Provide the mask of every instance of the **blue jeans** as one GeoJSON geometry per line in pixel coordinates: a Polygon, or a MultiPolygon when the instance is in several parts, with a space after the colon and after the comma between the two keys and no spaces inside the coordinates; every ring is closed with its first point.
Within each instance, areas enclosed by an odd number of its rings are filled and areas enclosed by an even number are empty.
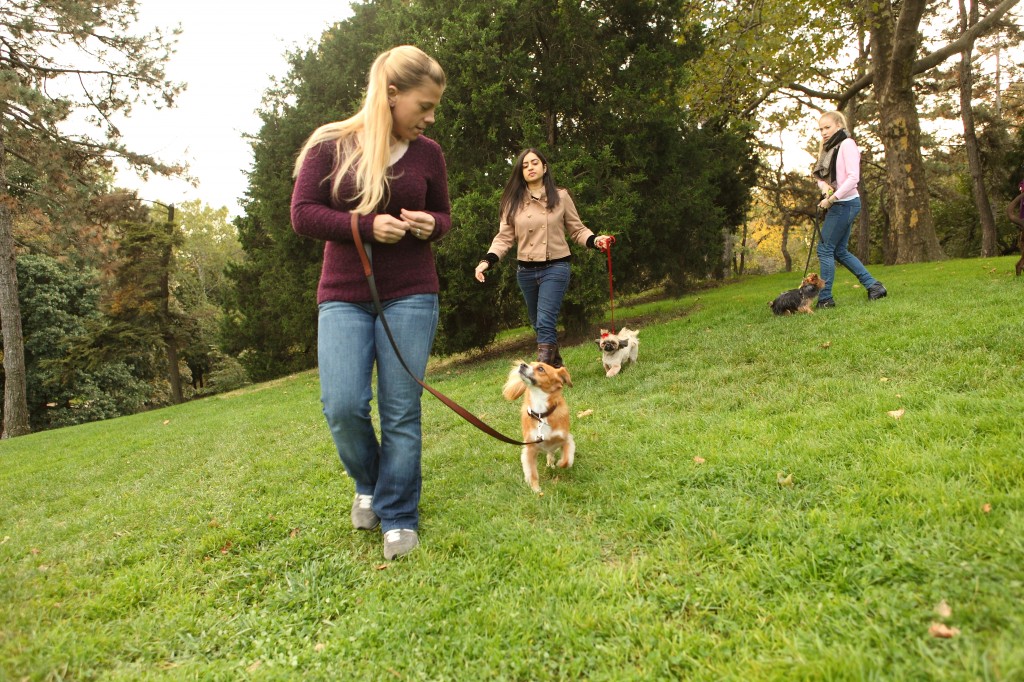
{"type": "MultiPolygon", "coordinates": [[[[403,528],[418,530],[418,505],[422,486],[421,463],[421,387],[401,366],[372,303],[323,302],[319,307],[318,356],[323,410],[341,461],[354,482],[356,493],[373,496],[372,508],[380,519],[382,531],[403,528]],[[381,434],[379,442],[371,419],[372,377],[375,361],[377,368],[378,407],[381,434]]],[[[382,302],[387,321],[402,355],[412,371],[423,378],[438,323],[438,297],[433,294],[407,296],[382,302]]]]}
{"type": "Polygon", "coordinates": [[[538,268],[528,268],[518,267],[517,280],[525,300],[531,325],[535,330],[538,343],[557,344],[557,333],[556,329],[561,305],[570,281],[570,263],[565,261],[538,268]]]}
{"type": "Polygon", "coordinates": [[[835,202],[828,210],[821,228],[821,240],[817,247],[817,254],[820,266],[820,276],[827,283],[818,296],[819,302],[831,299],[837,261],[855,275],[865,289],[877,282],[866,269],[859,259],[847,250],[853,222],[861,210],[860,197],[854,197],[853,199],[835,202]]]}

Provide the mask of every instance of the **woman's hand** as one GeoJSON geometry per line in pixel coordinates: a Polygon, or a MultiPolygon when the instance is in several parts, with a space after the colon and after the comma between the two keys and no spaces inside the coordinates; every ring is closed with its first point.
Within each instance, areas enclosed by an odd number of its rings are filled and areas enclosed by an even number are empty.
{"type": "Polygon", "coordinates": [[[831,197],[826,197],[821,200],[818,205],[820,209],[827,210],[835,202],[831,201],[831,197]]]}
{"type": "Polygon", "coordinates": [[[374,216],[373,229],[373,236],[375,241],[379,243],[390,244],[396,243],[405,236],[409,228],[408,224],[404,221],[384,213],[374,216]]]}
{"type": "Polygon", "coordinates": [[[410,211],[403,208],[400,213],[402,220],[406,223],[408,232],[418,239],[425,240],[429,239],[433,232],[435,227],[435,221],[434,216],[429,213],[421,211],[410,211]]]}
{"type": "Polygon", "coordinates": [[[490,265],[488,261],[484,260],[479,262],[475,270],[475,277],[480,283],[485,282],[485,277],[484,272],[489,269],[490,265]]]}
{"type": "Polygon", "coordinates": [[[611,245],[614,241],[614,237],[607,235],[598,235],[595,239],[594,244],[598,249],[602,251],[606,251],[611,245]]]}

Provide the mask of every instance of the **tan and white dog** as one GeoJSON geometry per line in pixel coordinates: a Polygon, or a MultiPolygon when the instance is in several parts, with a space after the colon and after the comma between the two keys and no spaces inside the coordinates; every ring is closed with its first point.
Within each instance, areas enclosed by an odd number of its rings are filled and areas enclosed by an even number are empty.
{"type": "Polygon", "coordinates": [[[618,374],[624,365],[637,361],[639,341],[638,332],[624,327],[615,335],[602,328],[600,338],[595,341],[602,350],[602,361],[607,377],[612,377],[618,374]]]}
{"type": "Polygon", "coordinates": [[[546,453],[548,467],[570,468],[574,463],[575,443],[570,431],[570,418],[569,409],[562,393],[564,386],[572,387],[571,377],[566,367],[555,368],[548,364],[539,362],[527,363],[520,361],[513,365],[503,389],[503,395],[508,401],[523,397],[521,413],[522,441],[527,444],[522,447],[521,460],[525,479],[534,492],[541,493],[536,459],[540,450],[546,453]],[[561,450],[561,456],[556,465],[554,453],[561,450]]]}

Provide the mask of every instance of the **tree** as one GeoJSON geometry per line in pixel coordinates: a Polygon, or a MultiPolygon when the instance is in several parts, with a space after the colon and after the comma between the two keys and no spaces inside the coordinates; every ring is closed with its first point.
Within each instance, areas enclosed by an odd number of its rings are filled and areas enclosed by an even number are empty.
{"type": "Polygon", "coordinates": [[[143,406],[151,393],[150,387],[118,356],[100,362],[79,362],[77,348],[89,334],[89,328],[101,323],[102,315],[99,308],[100,288],[96,272],[78,268],[45,255],[28,254],[18,257],[19,294],[26,342],[27,399],[32,429],[55,428],[133,413],[143,406]]]}
{"type": "Polygon", "coordinates": [[[175,265],[172,275],[172,290],[175,301],[181,310],[182,356],[191,373],[192,387],[197,391],[204,388],[216,370],[218,337],[225,315],[224,311],[231,295],[231,285],[226,273],[230,264],[239,262],[243,255],[235,228],[228,220],[228,208],[215,209],[198,201],[190,201],[178,206],[176,214],[179,223],[180,243],[175,253],[175,265]]]}
{"type": "MultiPolygon", "coordinates": [[[[984,171],[975,126],[973,99],[974,82],[972,64],[974,48],[974,39],[968,41],[961,54],[959,69],[959,86],[961,117],[964,128],[964,138],[972,185],[972,194],[982,229],[981,257],[989,257],[996,255],[997,232],[992,209],[984,182],[984,171]]],[[[965,34],[971,26],[977,23],[979,15],[978,0],[970,0],[968,9],[963,0],[958,1],[960,33],[965,34]]]]}
{"type": "MultiPolygon", "coordinates": [[[[679,291],[694,279],[723,274],[724,234],[741,222],[753,168],[746,128],[724,119],[698,122],[677,98],[678,87],[702,45],[699,30],[681,27],[682,0],[563,2],[552,0],[436,0],[420,3],[380,0],[356,5],[352,17],[328,30],[316,48],[292,58],[292,72],[280,88],[268,94],[263,126],[255,142],[250,197],[239,231],[247,261],[232,270],[239,304],[231,318],[233,345],[260,372],[290,371],[296,362],[315,360],[315,286],[322,246],[294,237],[287,220],[291,162],[303,140],[318,124],[345,117],[358,106],[367,70],[377,52],[400,42],[414,42],[439,60],[449,78],[436,125],[428,132],[446,151],[453,208],[453,231],[435,248],[442,293],[437,349],[447,353],[485,345],[504,327],[522,324],[525,316],[513,268],[503,264],[482,287],[469,276],[497,229],[499,194],[511,170],[510,162],[522,147],[540,146],[551,158],[557,180],[571,192],[585,222],[596,230],[616,234],[616,288],[625,291],[664,282],[679,291]]],[[[568,331],[584,332],[607,303],[607,274],[601,254],[579,250],[562,318],[568,331]]]]}
{"type": "Polygon", "coordinates": [[[878,108],[879,132],[885,151],[888,192],[888,218],[894,246],[887,255],[887,262],[903,263],[933,260],[942,256],[930,210],[928,186],[921,149],[921,131],[913,85],[916,76],[938,66],[950,57],[963,51],[970,41],[993,29],[1003,15],[1015,6],[1020,0],[1003,0],[956,39],[922,56],[917,56],[922,42],[921,23],[930,0],[864,0],[860,7],[861,17],[869,27],[872,70],[837,92],[828,92],[798,84],[790,84],[793,89],[808,95],[836,102],[838,108],[843,108],[850,99],[870,85],[878,108]]]}
{"type": "Polygon", "coordinates": [[[132,32],[137,19],[136,0],[9,0],[0,11],[0,177],[0,324],[3,328],[5,381],[4,438],[29,432],[25,387],[25,368],[12,223],[15,214],[34,209],[46,212],[70,211],[71,203],[82,196],[81,189],[96,185],[99,169],[109,168],[111,156],[118,156],[137,169],[169,174],[181,171],[123,146],[113,117],[128,112],[135,103],[171,105],[181,87],[166,80],[162,66],[169,57],[170,39],[159,31],[137,36],[132,32]],[[89,133],[72,133],[62,126],[74,113],[81,113],[92,129],[89,133]],[[38,181],[31,185],[15,182],[23,175],[38,181]]]}

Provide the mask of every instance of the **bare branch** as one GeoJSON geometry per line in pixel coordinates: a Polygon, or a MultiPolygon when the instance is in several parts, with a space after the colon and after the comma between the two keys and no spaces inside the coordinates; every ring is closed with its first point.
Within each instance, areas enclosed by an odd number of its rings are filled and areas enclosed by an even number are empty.
{"type": "MultiPolygon", "coordinates": [[[[989,30],[1011,9],[1018,4],[1020,0],[1002,0],[1002,2],[990,11],[985,17],[954,41],[916,61],[912,67],[911,74],[916,75],[929,70],[942,63],[951,56],[961,53],[970,42],[989,30]]],[[[837,103],[837,108],[841,108],[851,99],[863,90],[873,85],[874,73],[870,72],[854,82],[842,92],[827,92],[810,88],[801,84],[791,83],[788,87],[809,96],[833,101],[837,103]]]]}

